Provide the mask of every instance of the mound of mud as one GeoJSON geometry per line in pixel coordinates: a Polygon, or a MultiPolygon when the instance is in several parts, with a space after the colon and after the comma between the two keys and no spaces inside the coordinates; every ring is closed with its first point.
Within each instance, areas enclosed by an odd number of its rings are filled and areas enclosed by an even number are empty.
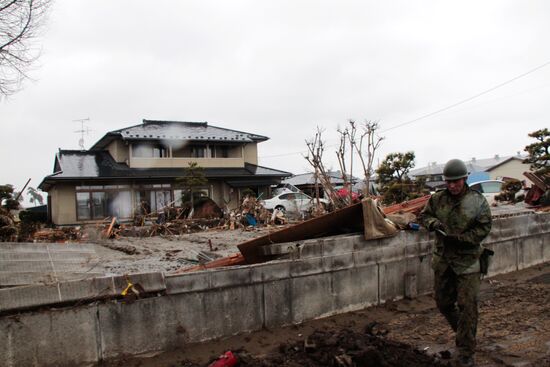
{"type": "MultiPolygon", "coordinates": [[[[347,329],[336,333],[325,331],[316,331],[304,341],[284,343],[275,351],[265,356],[252,356],[244,350],[234,352],[238,359],[237,367],[364,367],[412,367],[447,366],[434,358],[406,344],[392,341],[385,338],[367,333],[358,333],[347,329]]],[[[191,367],[195,365],[185,363],[181,366],[191,367]]]]}

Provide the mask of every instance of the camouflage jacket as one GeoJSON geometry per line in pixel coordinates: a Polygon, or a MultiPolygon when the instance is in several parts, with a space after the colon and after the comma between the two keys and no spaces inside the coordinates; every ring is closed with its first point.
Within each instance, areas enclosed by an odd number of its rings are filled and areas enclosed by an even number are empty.
{"type": "Polygon", "coordinates": [[[436,238],[432,261],[433,268],[437,271],[443,271],[450,265],[456,274],[465,274],[479,272],[479,258],[482,252],[481,241],[489,234],[491,227],[491,213],[488,203],[481,193],[466,187],[465,193],[457,197],[453,197],[447,189],[436,193],[430,198],[420,216],[420,221],[427,229],[434,229],[440,222],[448,237],[436,232],[436,238]]]}

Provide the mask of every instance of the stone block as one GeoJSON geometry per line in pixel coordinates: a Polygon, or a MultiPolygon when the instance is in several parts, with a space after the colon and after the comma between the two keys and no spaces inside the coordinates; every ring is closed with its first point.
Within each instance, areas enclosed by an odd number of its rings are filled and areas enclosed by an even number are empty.
{"type": "Polygon", "coordinates": [[[291,291],[292,323],[299,323],[303,321],[328,315],[334,311],[333,300],[333,296],[331,292],[331,279],[332,275],[329,273],[320,273],[322,274],[311,275],[303,277],[293,278],[290,280],[291,284],[291,291]]]}
{"type": "Polygon", "coordinates": [[[352,236],[339,236],[335,238],[325,239],[322,244],[322,250],[323,256],[330,256],[342,254],[350,253],[354,251],[354,241],[352,236]]]}
{"type": "Polygon", "coordinates": [[[200,271],[198,272],[193,272],[175,275],[167,275],[165,279],[166,285],[166,290],[167,294],[176,294],[190,292],[200,291],[205,290],[210,288],[210,271],[200,271]]]}
{"type": "Polygon", "coordinates": [[[404,277],[407,272],[407,263],[406,259],[402,259],[389,262],[384,262],[379,264],[379,282],[380,302],[383,303],[389,300],[395,300],[403,298],[405,290],[404,277]]]}
{"type": "Polygon", "coordinates": [[[317,274],[323,272],[323,258],[309,258],[307,259],[303,259],[291,261],[290,266],[291,277],[296,277],[308,275],[313,274],[317,274]]]}
{"type": "Polygon", "coordinates": [[[251,283],[257,283],[267,281],[271,281],[283,279],[288,279],[290,276],[290,271],[291,261],[287,260],[283,260],[281,261],[274,261],[266,263],[251,265],[250,268],[251,283]]]}
{"type": "Polygon", "coordinates": [[[114,296],[118,294],[115,290],[114,281],[113,277],[103,277],[99,278],[95,278],[59,283],[59,288],[63,302],[70,301],[98,299],[114,296]]]}
{"type": "Polygon", "coordinates": [[[283,279],[276,281],[268,281],[263,284],[263,297],[265,314],[264,317],[264,326],[268,328],[275,328],[286,325],[291,324],[293,320],[292,315],[292,307],[293,301],[291,297],[291,279],[283,279]]]}
{"type": "Polygon", "coordinates": [[[543,238],[540,234],[535,236],[523,237],[515,241],[518,243],[518,269],[522,269],[525,268],[542,263],[544,261],[543,248],[543,238]]]}
{"type": "Polygon", "coordinates": [[[263,295],[263,284],[217,289],[202,293],[205,318],[203,325],[206,334],[210,338],[214,338],[233,335],[242,332],[257,330],[263,327],[264,304],[263,295]]]}
{"type": "Polygon", "coordinates": [[[30,308],[52,304],[60,303],[62,300],[57,284],[51,285],[35,285],[1,289],[0,292],[0,312],[10,311],[30,308]]]}
{"type": "Polygon", "coordinates": [[[409,299],[413,299],[417,297],[418,295],[417,282],[417,278],[416,274],[408,273],[406,273],[404,277],[405,277],[404,281],[405,283],[405,291],[404,296],[409,299]]]}
{"type": "Polygon", "coordinates": [[[239,286],[249,284],[251,283],[251,278],[250,271],[249,267],[244,266],[240,267],[218,270],[212,270],[210,273],[210,284],[211,288],[217,288],[233,286],[239,286]]]}
{"type": "Polygon", "coordinates": [[[142,299],[131,303],[119,302],[109,302],[98,306],[99,323],[100,327],[102,355],[105,359],[122,357],[128,355],[138,355],[146,353],[175,349],[185,344],[186,336],[180,327],[176,316],[177,310],[171,301],[171,296],[142,299]]]}
{"type": "Polygon", "coordinates": [[[304,258],[321,257],[323,253],[323,241],[321,240],[318,240],[314,241],[307,241],[302,244],[300,251],[300,258],[304,258]]]}
{"type": "Polygon", "coordinates": [[[488,245],[487,243],[486,247],[492,249],[495,253],[491,260],[491,263],[489,269],[488,276],[491,276],[518,270],[518,246],[515,240],[512,239],[488,245]]]}
{"type": "Polygon", "coordinates": [[[334,312],[341,313],[364,308],[378,303],[378,265],[372,265],[335,272],[332,273],[332,280],[331,291],[333,298],[334,312]]]}
{"type": "Polygon", "coordinates": [[[345,269],[349,269],[354,267],[353,253],[346,253],[348,254],[337,255],[325,257],[323,259],[323,271],[328,272],[341,270],[345,269]]]}
{"type": "Polygon", "coordinates": [[[97,308],[93,306],[83,306],[73,309],[59,310],[36,313],[26,313],[15,316],[4,317],[0,318],[0,366],[57,366],[61,367],[78,366],[89,366],[96,365],[100,359],[98,348],[98,339],[97,308]]]}
{"type": "Polygon", "coordinates": [[[370,250],[358,251],[353,253],[354,262],[354,266],[357,268],[374,264],[376,264],[380,261],[382,253],[380,249],[372,249],[370,250]]]}

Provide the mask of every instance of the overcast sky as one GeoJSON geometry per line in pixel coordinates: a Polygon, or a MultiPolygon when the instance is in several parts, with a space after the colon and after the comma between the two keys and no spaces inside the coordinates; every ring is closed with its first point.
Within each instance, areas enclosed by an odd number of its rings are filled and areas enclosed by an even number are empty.
{"type": "Polygon", "coordinates": [[[90,118],[84,147],[88,148],[108,131],[140,123],[142,119],[202,121],[218,126],[269,136],[270,140],[259,145],[260,165],[302,174],[310,168],[304,158],[305,140],[314,136],[317,125],[325,129],[326,165],[338,169],[335,156],[338,126],[345,126],[348,120],[379,120],[384,141],[378,156],[380,160],[390,152],[415,151],[417,167],[454,158],[485,158],[518,154],[531,140],[526,134],[550,125],[550,64],[459,106],[395,129],[391,128],[457,103],[510,80],[550,61],[550,1],[296,1],[171,1],[57,0],[52,8],[43,37],[38,41],[43,54],[22,91],[0,102],[0,121],[2,129],[0,184],[10,183],[21,189],[28,177],[35,188],[52,171],[56,149],[78,149],[80,123],[73,120],[90,118]]]}

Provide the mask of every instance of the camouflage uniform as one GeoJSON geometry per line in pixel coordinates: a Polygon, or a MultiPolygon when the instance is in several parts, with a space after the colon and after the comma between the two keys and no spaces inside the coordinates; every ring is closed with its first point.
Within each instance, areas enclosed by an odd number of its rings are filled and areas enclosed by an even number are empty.
{"type": "Polygon", "coordinates": [[[435,297],[438,308],[445,317],[456,334],[456,345],[461,356],[470,356],[474,355],[476,343],[475,339],[478,316],[478,300],[480,281],[480,273],[479,260],[482,250],[480,243],[488,234],[491,228],[491,214],[489,206],[482,194],[465,186],[464,192],[458,196],[454,196],[447,190],[435,193],[429,200],[422,212],[420,218],[422,224],[430,230],[439,229],[445,232],[447,237],[437,231],[432,260],[435,278],[434,285],[435,297]]]}

